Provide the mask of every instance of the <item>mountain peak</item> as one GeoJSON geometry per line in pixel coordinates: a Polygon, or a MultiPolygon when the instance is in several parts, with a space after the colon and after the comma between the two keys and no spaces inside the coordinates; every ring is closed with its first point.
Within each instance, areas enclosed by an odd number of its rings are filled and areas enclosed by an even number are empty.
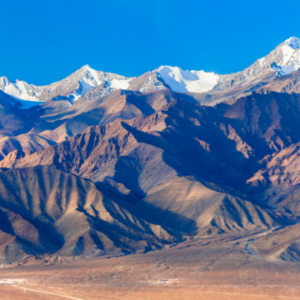
{"type": "Polygon", "coordinates": [[[278,72],[278,76],[283,76],[291,73],[300,68],[300,58],[299,54],[300,44],[300,39],[297,37],[293,36],[288,39],[275,48],[276,49],[269,54],[272,56],[273,61],[271,65],[271,69],[274,71],[278,72]]]}
{"type": "MultiPolygon", "coordinates": [[[[290,37],[290,38],[286,40],[275,48],[275,50],[281,50],[284,57],[285,56],[286,56],[290,58],[294,53],[294,52],[300,48],[300,39],[296,37],[290,37]]],[[[284,65],[287,61],[287,58],[286,58],[283,63],[284,65]]]]}
{"type": "Polygon", "coordinates": [[[91,66],[87,64],[83,66],[74,73],[81,71],[79,72],[91,72],[95,71],[93,72],[98,72],[98,71],[90,67],[91,66]]]}
{"type": "Polygon", "coordinates": [[[295,50],[300,48],[300,39],[298,37],[292,36],[294,37],[291,37],[284,42],[283,44],[284,44],[295,50]]]}
{"type": "Polygon", "coordinates": [[[212,89],[217,83],[220,77],[220,76],[212,72],[208,73],[203,71],[186,71],[178,67],[165,66],[161,66],[157,71],[165,83],[170,87],[172,91],[179,92],[183,92],[201,93],[206,92],[212,89]]]}
{"type": "Polygon", "coordinates": [[[91,67],[87,64],[83,66],[79,69],[89,69],[91,67]]]}

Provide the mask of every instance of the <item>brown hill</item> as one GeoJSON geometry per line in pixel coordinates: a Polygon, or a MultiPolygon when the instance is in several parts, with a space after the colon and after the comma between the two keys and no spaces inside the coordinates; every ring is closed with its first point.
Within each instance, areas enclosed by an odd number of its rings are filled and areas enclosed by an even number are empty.
{"type": "Polygon", "coordinates": [[[251,186],[250,192],[252,193],[252,196],[261,201],[266,201],[275,206],[279,207],[295,217],[300,217],[299,185],[300,181],[299,159],[300,153],[300,143],[296,143],[291,145],[291,146],[280,151],[267,156],[261,161],[262,168],[255,173],[246,183],[251,186]]]}
{"type": "Polygon", "coordinates": [[[300,261],[300,237],[299,230],[300,224],[296,224],[285,228],[282,228],[271,233],[256,240],[253,245],[257,250],[259,255],[273,261],[288,262],[288,263],[300,261]]]}
{"type": "Polygon", "coordinates": [[[158,222],[179,231],[202,236],[215,235],[225,233],[246,231],[258,229],[266,229],[287,224],[285,219],[273,213],[270,209],[239,197],[233,196],[223,190],[215,191],[216,186],[207,186],[193,178],[180,177],[176,177],[171,180],[166,181],[159,185],[155,186],[148,191],[146,196],[141,201],[137,202],[136,207],[141,211],[147,211],[149,215],[158,222]]]}
{"type": "MultiPolygon", "coordinates": [[[[177,99],[183,99],[190,102],[196,102],[192,97],[182,94],[174,93],[168,90],[160,91],[144,94],[137,92],[125,91],[119,90],[106,97],[99,96],[97,88],[93,90],[80,100],[76,101],[72,107],[68,101],[50,101],[32,108],[26,112],[25,117],[21,116],[27,123],[21,122],[22,129],[12,131],[11,126],[19,128],[17,119],[13,120],[8,110],[3,111],[4,117],[3,119],[4,127],[2,131],[5,138],[0,139],[0,152],[3,158],[10,152],[15,150],[35,152],[70,138],[76,134],[81,132],[90,126],[110,123],[118,119],[131,119],[138,116],[149,115],[159,110],[165,105],[177,99]]],[[[15,118],[19,115],[13,114],[15,118]]]]}
{"type": "Polygon", "coordinates": [[[65,256],[94,256],[107,254],[122,255],[138,251],[142,252],[159,248],[166,243],[172,243],[181,239],[181,235],[176,233],[165,226],[161,226],[154,223],[126,202],[119,199],[112,200],[100,192],[92,182],[60,171],[53,166],[39,167],[8,171],[0,174],[0,256],[2,262],[8,262],[20,259],[28,255],[36,256],[55,253],[65,256]]]}
{"type": "Polygon", "coordinates": [[[280,93],[291,93],[289,94],[295,93],[299,93],[300,91],[300,70],[297,70],[292,73],[285,76],[279,77],[269,83],[263,87],[260,91],[263,93],[277,92],[280,93]]]}
{"type": "Polygon", "coordinates": [[[288,146],[293,142],[299,140],[297,130],[292,127],[297,122],[299,97],[274,93],[269,95],[257,94],[241,99],[231,106],[223,104],[214,108],[201,106],[183,101],[177,101],[168,105],[160,112],[126,121],[116,121],[104,126],[91,126],[83,132],[64,142],[32,154],[5,158],[0,164],[2,168],[20,168],[41,165],[53,165],[62,170],[98,182],[124,197],[142,211],[149,211],[159,224],[165,224],[174,229],[191,234],[212,234],[238,230],[248,230],[256,228],[269,228],[287,223],[281,214],[277,215],[269,208],[249,198],[247,180],[263,167],[262,158],[288,146]]]}

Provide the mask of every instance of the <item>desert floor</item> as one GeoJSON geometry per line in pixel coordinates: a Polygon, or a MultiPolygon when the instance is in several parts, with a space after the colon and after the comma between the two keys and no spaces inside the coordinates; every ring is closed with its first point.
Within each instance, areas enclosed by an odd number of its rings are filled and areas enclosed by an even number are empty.
{"type": "Polygon", "coordinates": [[[220,236],[216,238],[198,238],[154,252],[118,257],[109,257],[87,258],[72,262],[61,262],[61,258],[56,258],[54,263],[49,260],[28,258],[22,265],[8,266],[3,264],[0,270],[0,299],[4,300],[73,299],[87,300],[98,299],[143,299],[147,300],[172,299],[234,300],[241,299],[300,299],[300,263],[283,263],[279,261],[272,261],[249,250],[249,243],[261,234],[257,233],[252,236],[242,237],[235,235],[220,236]]]}

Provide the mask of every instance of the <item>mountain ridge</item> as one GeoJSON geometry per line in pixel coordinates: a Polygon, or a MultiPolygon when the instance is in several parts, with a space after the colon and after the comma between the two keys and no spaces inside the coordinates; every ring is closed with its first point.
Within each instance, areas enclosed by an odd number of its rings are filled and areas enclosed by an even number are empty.
{"type": "Polygon", "coordinates": [[[125,89],[142,92],[147,92],[164,89],[168,88],[175,92],[209,95],[215,95],[219,101],[225,101],[236,89],[239,90],[239,94],[243,94],[250,88],[254,90],[259,88],[258,84],[265,85],[277,77],[287,75],[299,69],[300,67],[300,52],[299,48],[300,42],[299,38],[291,37],[279,45],[272,51],[264,57],[255,61],[253,64],[244,70],[232,74],[222,75],[200,71],[185,71],[178,67],[162,66],[154,70],[139,76],[128,78],[121,75],[105,72],[95,70],[86,65],[73,73],[66,78],[46,86],[35,86],[19,80],[11,82],[5,77],[0,77],[0,90],[18,99],[33,101],[64,100],[68,100],[72,103],[92,89],[101,86],[101,92],[102,96],[106,96],[118,89],[125,89]]]}

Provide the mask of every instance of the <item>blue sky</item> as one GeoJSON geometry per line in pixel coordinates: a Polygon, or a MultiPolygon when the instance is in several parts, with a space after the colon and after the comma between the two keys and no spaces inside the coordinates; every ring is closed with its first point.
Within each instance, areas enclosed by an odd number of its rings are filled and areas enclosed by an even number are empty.
{"type": "Polygon", "coordinates": [[[38,85],[43,85],[60,80],[87,63],[94,69],[112,72],[128,76],[137,76],[163,65],[179,66],[184,69],[212,71],[222,74],[240,71],[271,51],[276,46],[291,36],[300,36],[299,14],[300,8],[300,0],[292,0],[251,0],[211,0],[207,1],[195,0],[104,0],[15,0],[13,1],[1,1],[0,33],[0,75],[8,76],[11,80],[20,79],[38,85]]]}

